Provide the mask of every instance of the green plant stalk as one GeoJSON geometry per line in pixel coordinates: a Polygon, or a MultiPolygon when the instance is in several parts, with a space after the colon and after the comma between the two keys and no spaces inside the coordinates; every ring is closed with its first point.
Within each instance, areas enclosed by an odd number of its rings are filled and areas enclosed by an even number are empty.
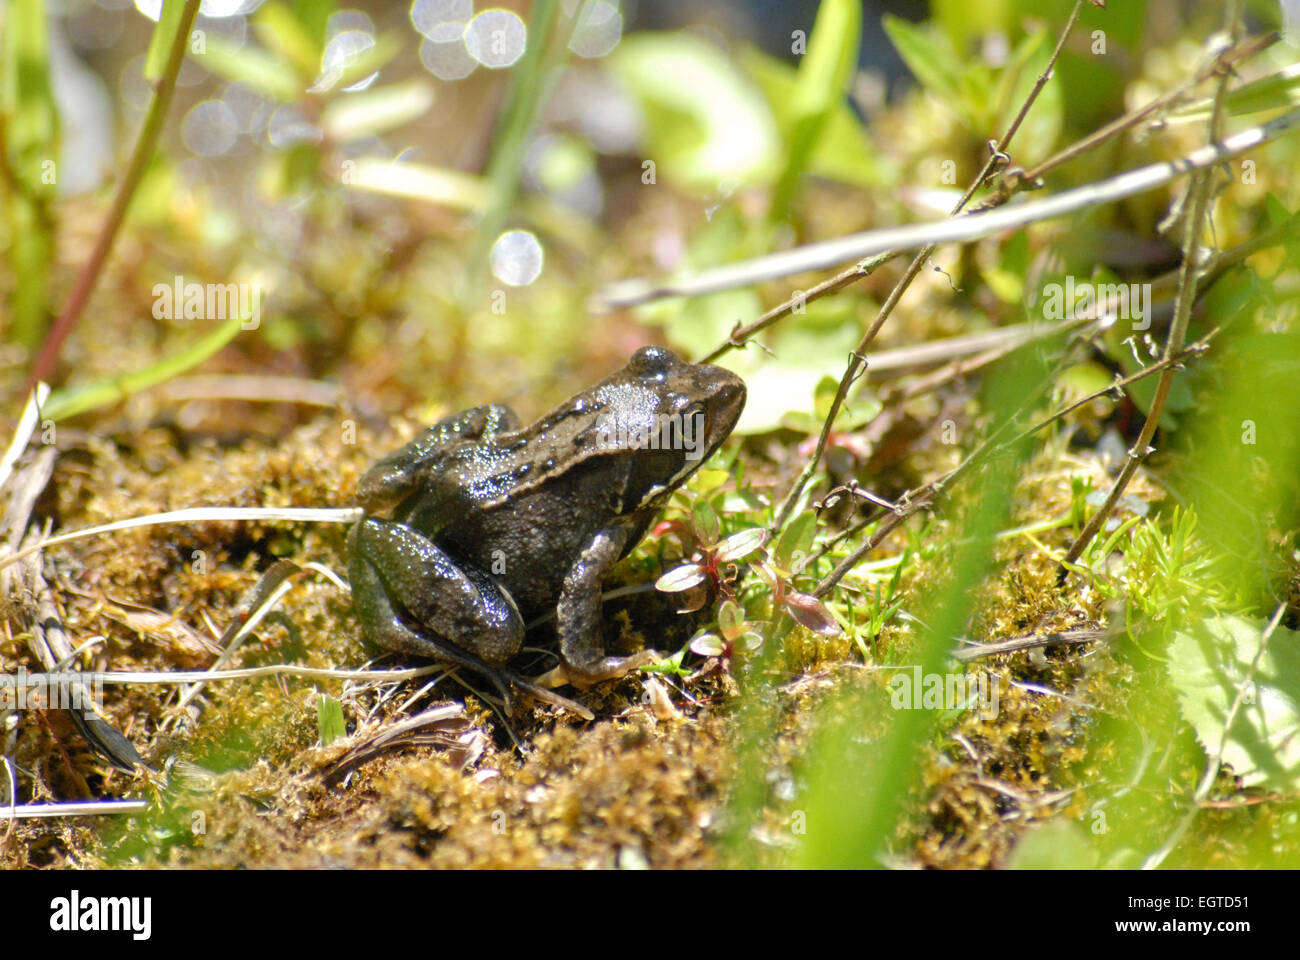
{"type": "Polygon", "coordinates": [[[11,242],[10,258],[15,276],[22,278],[11,298],[14,340],[34,351],[47,325],[47,283],[53,251],[53,227],[48,206],[54,195],[53,180],[44,178],[44,163],[53,163],[58,153],[59,117],[50,82],[48,55],[48,22],[43,0],[16,0],[8,5],[6,30],[3,40],[3,92],[1,97],[3,120],[0,124],[0,160],[8,189],[8,219],[11,242]]]}
{"type": "Polygon", "coordinates": [[[48,205],[33,197],[22,193],[14,193],[9,196],[8,215],[12,239],[10,259],[15,276],[21,278],[12,294],[13,340],[29,349],[35,349],[47,325],[47,292],[50,262],[53,256],[53,231],[48,205]]]}
{"type": "MultiPolygon", "coordinates": [[[[200,5],[199,0],[186,0],[180,26],[172,42],[165,68],[155,87],[155,91],[125,174],[120,182],[90,257],[83,266],[66,306],[56,321],[33,364],[23,395],[28,395],[39,380],[49,380],[63,344],[74,328],[102,272],[140,181],[157,145],[175,90],[176,82],[188,43],[191,30],[200,5]]],[[[167,19],[160,17],[158,30],[167,19]]]]}
{"type": "Polygon", "coordinates": [[[527,48],[519,65],[512,70],[500,127],[486,173],[490,197],[477,231],[467,268],[466,279],[461,298],[462,309],[465,315],[472,313],[480,297],[486,279],[490,250],[505,224],[516,197],[529,133],[533,126],[537,111],[547,87],[546,54],[559,10],[559,0],[536,0],[528,29],[527,48]]]}

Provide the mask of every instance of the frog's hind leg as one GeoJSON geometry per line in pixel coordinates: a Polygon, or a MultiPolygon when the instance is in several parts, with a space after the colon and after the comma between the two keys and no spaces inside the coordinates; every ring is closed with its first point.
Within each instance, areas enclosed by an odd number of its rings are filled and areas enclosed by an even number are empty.
{"type": "Polygon", "coordinates": [[[509,595],[489,576],[471,567],[456,564],[434,543],[406,526],[368,517],[357,524],[349,534],[349,569],[355,610],[367,638],[384,648],[454,663],[481,674],[490,681],[510,707],[510,685],[541,700],[559,705],[590,719],[590,711],[535,684],[501,665],[518,651],[524,632],[523,620],[509,595]],[[433,636],[429,628],[418,628],[437,621],[441,636],[433,636]],[[469,650],[487,650],[495,665],[469,650]],[[394,594],[406,600],[395,605],[394,594]]]}

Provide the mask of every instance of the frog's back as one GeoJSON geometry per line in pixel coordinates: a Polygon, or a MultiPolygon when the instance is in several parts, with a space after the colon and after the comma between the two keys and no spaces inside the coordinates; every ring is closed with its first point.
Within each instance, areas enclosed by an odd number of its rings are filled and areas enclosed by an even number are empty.
{"type": "MultiPolygon", "coordinates": [[[[491,573],[509,590],[527,619],[552,609],[566,575],[592,540],[622,510],[625,479],[621,467],[598,459],[583,464],[536,487],[522,489],[478,509],[466,511],[443,528],[437,539],[448,551],[491,573]]],[[[653,518],[647,513],[640,534],[653,518]]]]}

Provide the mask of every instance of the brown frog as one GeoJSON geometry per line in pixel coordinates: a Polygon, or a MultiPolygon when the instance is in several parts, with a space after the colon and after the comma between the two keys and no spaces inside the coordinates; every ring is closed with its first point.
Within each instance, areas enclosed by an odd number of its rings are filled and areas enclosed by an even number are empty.
{"type": "Polygon", "coordinates": [[[537,686],[505,667],[521,646],[527,624],[555,613],[563,678],[581,687],[617,677],[660,658],[653,650],[622,658],[605,654],[601,624],[601,587],[606,573],[640,541],[665,501],[723,442],[737,422],[747,397],[744,382],[722,367],[686,363],[664,347],[638,349],[623,369],[571,398],[532,425],[521,428],[513,410],[497,404],[476,407],[439,422],[403,448],[377,462],[361,479],[357,496],[366,513],[349,534],[350,572],[356,609],[366,637],[383,647],[453,662],[483,673],[506,695],[506,682],[540,696],[537,686]]]}

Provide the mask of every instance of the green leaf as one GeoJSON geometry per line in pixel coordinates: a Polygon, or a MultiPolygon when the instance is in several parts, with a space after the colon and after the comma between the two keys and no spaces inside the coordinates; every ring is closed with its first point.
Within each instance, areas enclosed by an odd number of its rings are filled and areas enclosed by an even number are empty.
{"type": "Polygon", "coordinates": [[[237,47],[218,35],[209,35],[205,42],[205,52],[194,57],[198,64],[226,80],[243,84],[263,95],[278,102],[294,102],[303,95],[305,85],[294,68],[261,49],[249,44],[237,47]]]}
{"type": "MultiPolygon", "coordinates": [[[[1230,115],[1239,116],[1267,110],[1291,108],[1300,103],[1300,64],[1292,64],[1271,75],[1243,84],[1229,92],[1226,99],[1226,106],[1230,115]]],[[[1171,114],[1171,121],[1177,122],[1201,119],[1209,115],[1213,106],[1213,99],[1207,98],[1178,109],[1171,114]]]]}
{"type": "Polygon", "coordinates": [[[772,183],[781,165],[781,147],[774,120],[762,97],[714,45],[700,37],[685,33],[636,33],[629,35],[605,61],[613,75],[640,102],[646,121],[646,158],[655,163],[656,179],[665,178],[702,192],[714,191],[728,177],[759,184],[772,183]]]}
{"type": "Polygon", "coordinates": [[[773,218],[782,219],[786,216],[797,180],[806,168],[814,149],[835,108],[843,103],[856,65],[862,28],[861,0],[821,0],[807,53],[798,69],[792,103],[793,120],[786,137],[786,164],[777,187],[772,207],[773,218]]]}
{"type": "Polygon", "coordinates": [[[327,695],[321,695],[318,700],[317,716],[319,737],[323,746],[328,746],[336,740],[346,736],[346,725],[340,700],[327,695]]]}
{"type": "Polygon", "coordinates": [[[795,562],[800,558],[807,555],[811,549],[816,531],[816,515],[811,511],[806,511],[796,516],[781,534],[775,549],[776,562],[783,569],[790,570],[795,562]]]}
{"type": "Polygon", "coordinates": [[[947,104],[956,108],[962,97],[962,75],[958,66],[961,61],[950,45],[934,38],[923,28],[891,14],[886,14],[882,21],[886,33],[906,65],[923,87],[947,104]]]}
{"type": "MultiPolygon", "coordinates": [[[[685,304],[675,303],[676,309],[667,322],[667,331],[670,341],[688,355],[698,356],[706,353],[727,337],[737,324],[748,322],[762,313],[761,301],[756,291],[749,289],[737,289],[688,299],[685,304]]],[[[672,306],[667,300],[663,306],[666,310],[672,306]]],[[[647,310],[643,315],[652,316],[654,312],[647,310]]]]}
{"type": "Polygon", "coordinates": [[[978,5],[967,0],[933,0],[929,5],[931,20],[939,27],[954,49],[968,49],[975,41],[995,31],[1010,34],[1015,30],[1017,18],[1020,14],[1013,0],[982,0],[978,5]]]}
{"type": "Polygon", "coordinates": [[[760,548],[767,541],[768,531],[763,527],[752,527],[733,534],[724,539],[718,546],[717,559],[720,563],[732,562],[748,556],[760,548]]]}
{"type": "Polygon", "coordinates": [[[297,18],[292,10],[284,4],[275,0],[261,7],[253,17],[254,29],[262,43],[283,63],[291,64],[301,80],[309,83],[316,78],[320,70],[324,39],[323,34],[316,35],[297,18]]]}
{"type": "Polygon", "coordinates": [[[450,169],[404,161],[400,162],[363,158],[353,162],[345,181],[349,186],[397,196],[417,199],[463,211],[479,211],[486,205],[488,196],[487,186],[481,177],[450,169]]]}
{"type": "Polygon", "coordinates": [[[728,599],[722,602],[719,608],[717,619],[719,630],[729,640],[733,640],[745,631],[746,625],[744,610],[734,600],[728,599]]]}
{"type": "Polygon", "coordinates": [[[1289,227],[1288,231],[1290,239],[1284,239],[1283,243],[1289,265],[1294,268],[1300,268],[1300,231],[1296,231],[1296,226],[1300,224],[1300,213],[1291,214],[1277,197],[1271,191],[1266,198],[1266,210],[1270,225],[1275,228],[1285,228],[1289,227]]]}
{"type": "Polygon", "coordinates": [[[153,31],[147,53],[144,74],[145,79],[151,83],[157,81],[162,75],[166,67],[167,60],[183,18],[185,0],[164,0],[159,19],[153,31]]]}
{"type": "Polygon", "coordinates": [[[330,102],[322,112],[321,126],[333,139],[345,141],[383,133],[406,124],[424,114],[434,103],[434,92],[431,84],[420,78],[406,82],[352,93],[345,93],[330,102]]]}
{"type": "MultiPolygon", "coordinates": [[[[834,105],[826,123],[818,135],[806,160],[805,172],[852,185],[865,187],[880,186],[895,181],[896,173],[879,153],[845,97],[834,105]]],[[[740,54],[742,65],[764,95],[785,143],[790,143],[795,119],[792,107],[798,73],[793,67],[755,48],[744,48],[740,54]]]]}
{"type": "Polygon", "coordinates": [[[725,645],[723,640],[715,634],[706,632],[698,635],[689,642],[689,649],[695,654],[706,657],[719,656],[725,652],[725,645]]]}
{"type": "Polygon", "coordinates": [[[695,504],[693,512],[693,521],[696,532],[702,541],[707,544],[715,544],[719,538],[721,531],[719,518],[711,505],[706,500],[700,500],[695,504]]]}
{"type": "Polygon", "coordinates": [[[706,575],[703,569],[696,563],[686,563],[667,571],[656,580],[655,587],[659,591],[668,593],[683,592],[697,586],[705,581],[706,575]]]}
{"type": "Polygon", "coordinates": [[[1007,865],[1009,869],[1022,870],[1059,870],[1096,868],[1099,859],[1098,850],[1088,842],[1087,836],[1078,824],[1064,819],[1059,819],[1038,826],[1026,833],[1013,850],[1007,865]]]}
{"type": "Polygon", "coordinates": [[[3,32],[3,140],[10,167],[28,194],[53,194],[50,185],[42,182],[42,161],[56,159],[59,116],[51,85],[48,55],[48,24],[43,0],[13,0],[7,6],[5,28],[3,32]]]}
{"type": "MultiPolygon", "coordinates": [[[[1300,785],[1300,634],[1280,626],[1271,636],[1230,729],[1222,757],[1246,786],[1263,786],[1272,790],[1293,791],[1300,785]]],[[[1264,621],[1234,616],[1221,616],[1199,623],[1192,630],[1177,632],[1170,646],[1169,673],[1183,713],[1209,755],[1217,753],[1229,711],[1259,651],[1264,621]]]]}
{"type": "Polygon", "coordinates": [[[48,55],[48,27],[44,0],[13,0],[6,7],[0,61],[0,144],[7,152],[2,161],[19,188],[11,192],[5,189],[7,230],[0,230],[0,246],[8,245],[9,274],[22,280],[9,286],[7,338],[34,350],[44,337],[48,316],[48,275],[54,255],[54,222],[46,207],[56,194],[53,174],[59,153],[59,116],[51,85],[48,55]]]}
{"type": "Polygon", "coordinates": [[[791,590],[787,592],[782,600],[786,612],[803,627],[825,636],[836,636],[842,632],[842,628],[832,612],[823,602],[810,595],[791,590]]]}

